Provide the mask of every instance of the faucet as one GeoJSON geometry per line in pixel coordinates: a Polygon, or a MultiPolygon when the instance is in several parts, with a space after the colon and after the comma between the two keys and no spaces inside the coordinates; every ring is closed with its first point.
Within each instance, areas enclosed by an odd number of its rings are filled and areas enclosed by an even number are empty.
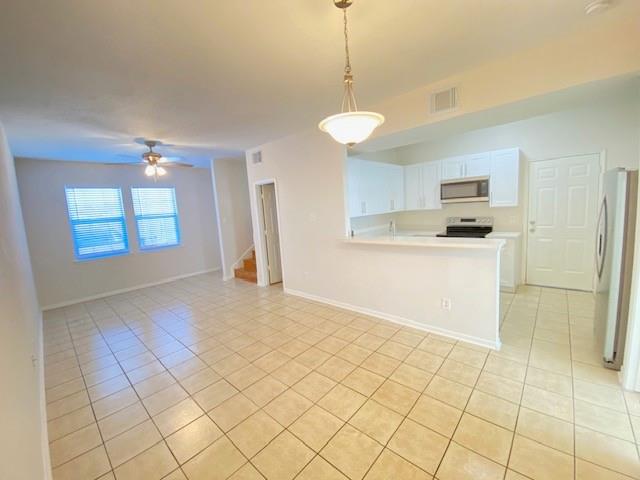
{"type": "Polygon", "coordinates": [[[389,223],[389,232],[393,238],[396,234],[396,225],[394,220],[391,220],[389,223]]]}

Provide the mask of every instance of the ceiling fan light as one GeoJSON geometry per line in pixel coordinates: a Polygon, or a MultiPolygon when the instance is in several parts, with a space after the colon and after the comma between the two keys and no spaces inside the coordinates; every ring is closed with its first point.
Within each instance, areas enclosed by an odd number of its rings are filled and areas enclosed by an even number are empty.
{"type": "Polygon", "coordinates": [[[148,165],[145,169],[145,175],[148,176],[153,176],[156,174],[156,170],[154,166],[150,165],[148,165]]]}
{"type": "Polygon", "coordinates": [[[160,166],[158,166],[157,168],[156,166],[157,175],[162,176],[163,176],[167,173],[166,169],[160,166]]]}
{"type": "Polygon", "coordinates": [[[332,115],[326,118],[319,123],[319,128],[324,132],[329,133],[334,140],[345,145],[352,146],[365,140],[369,137],[376,128],[384,123],[384,116],[378,113],[362,111],[353,111],[332,115]]]}

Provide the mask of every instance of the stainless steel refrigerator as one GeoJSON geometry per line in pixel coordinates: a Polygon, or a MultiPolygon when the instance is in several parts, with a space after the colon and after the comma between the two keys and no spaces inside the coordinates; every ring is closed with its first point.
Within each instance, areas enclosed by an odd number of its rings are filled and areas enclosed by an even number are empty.
{"type": "Polygon", "coordinates": [[[600,206],[596,242],[596,268],[597,276],[595,318],[595,330],[597,342],[602,349],[604,365],[609,368],[619,370],[623,360],[628,315],[635,234],[638,176],[638,172],[619,168],[605,172],[603,179],[603,195],[600,206]]]}

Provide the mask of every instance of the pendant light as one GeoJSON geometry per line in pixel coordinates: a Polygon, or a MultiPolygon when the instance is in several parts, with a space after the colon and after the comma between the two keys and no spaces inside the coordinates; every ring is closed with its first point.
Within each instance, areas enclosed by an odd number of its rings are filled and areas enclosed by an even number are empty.
{"type": "Polygon", "coordinates": [[[347,8],[352,5],[352,0],[334,0],[335,6],[342,9],[344,21],[345,55],[344,86],[344,94],[342,104],[341,113],[329,116],[319,123],[319,128],[330,135],[335,140],[350,147],[367,139],[375,129],[384,122],[384,116],[378,113],[365,111],[358,111],[353,88],[353,76],[351,67],[348,40],[347,8]]]}

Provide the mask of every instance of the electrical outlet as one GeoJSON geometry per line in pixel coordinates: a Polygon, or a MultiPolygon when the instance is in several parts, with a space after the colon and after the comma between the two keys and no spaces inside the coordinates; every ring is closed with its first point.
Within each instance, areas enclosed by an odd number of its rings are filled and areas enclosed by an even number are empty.
{"type": "Polygon", "coordinates": [[[452,299],[443,297],[441,300],[441,307],[442,309],[450,311],[451,309],[451,300],[452,299]]]}

